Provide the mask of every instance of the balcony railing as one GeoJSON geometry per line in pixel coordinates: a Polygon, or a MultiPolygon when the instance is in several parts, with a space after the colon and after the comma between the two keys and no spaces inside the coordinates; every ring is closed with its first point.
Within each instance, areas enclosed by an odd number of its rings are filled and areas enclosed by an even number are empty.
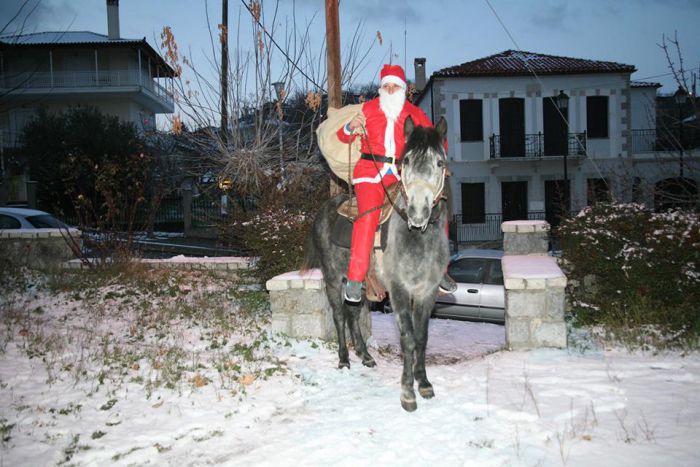
{"type": "MultiPolygon", "coordinates": [[[[680,133],[680,128],[676,127],[667,130],[655,129],[631,130],[632,150],[633,154],[656,152],[672,152],[679,151],[681,146],[680,133]]],[[[700,134],[693,125],[686,125],[683,130],[683,138],[682,145],[684,150],[694,149],[700,147],[700,134]]]]}
{"type": "Polygon", "coordinates": [[[656,129],[648,129],[646,130],[631,130],[632,140],[632,152],[636,153],[655,152],[657,145],[657,133],[656,129]]]}
{"type": "Polygon", "coordinates": [[[108,71],[81,71],[4,73],[0,74],[0,87],[8,90],[23,89],[49,89],[108,88],[131,86],[142,86],[169,104],[173,103],[173,94],[164,87],[143,73],[139,76],[138,70],[112,70],[108,71]]]}
{"type": "Polygon", "coordinates": [[[565,151],[567,156],[586,156],[587,141],[586,132],[580,133],[569,133],[566,138],[558,138],[550,136],[551,140],[547,140],[547,135],[540,133],[534,134],[525,134],[523,139],[514,138],[502,135],[493,134],[490,138],[490,157],[493,159],[508,158],[519,158],[532,159],[553,156],[564,156],[565,151]]]}

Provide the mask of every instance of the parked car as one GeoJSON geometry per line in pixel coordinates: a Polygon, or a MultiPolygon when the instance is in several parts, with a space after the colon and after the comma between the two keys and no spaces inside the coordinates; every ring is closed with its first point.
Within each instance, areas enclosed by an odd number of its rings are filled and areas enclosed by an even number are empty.
{"type": "Polygon", "coordinates": [[[54,228],[69,228],[68,226],[48,213],[34,209],[7,207],[0,207],[0,230],[5,229],[31,229],[54,228]]]}
{"type": "MultiPolygon", "coordinates": [[[[462,251],[451,257],[448,267],[448,272],[458,285],[457,291],[450,294],[438,294],[433,312],[434,317],[462,319],[500,323],[505,323],[505,294],[501,261],[504,252],[499,250],[471,249],[462,251]]],[[[383,311],[391,313],[391,306],[388,300],[383,311]]]]}
{"type": "Polygon", "coordinates": [[[504,251],[496,250],[485,250],[472,249],[459,252],[451,258],[448,268],[449,275],[457,282],[458,288],[453,294],[438,294],[433,315],[439,317],[466,319],[500,323],[505,322],[505,294],[501,261],[504,251]]]}

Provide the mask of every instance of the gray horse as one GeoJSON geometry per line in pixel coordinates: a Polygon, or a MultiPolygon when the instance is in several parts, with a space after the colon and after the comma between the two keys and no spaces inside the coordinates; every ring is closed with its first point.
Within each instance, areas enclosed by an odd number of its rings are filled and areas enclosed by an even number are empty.
{"type": "MultiPolygon", "coordinates": [[[[443,143],[448,127],[443,117],[435,128],[417,127],[409,116],[404,127],[407,142],[402,160],[402,172],[403,194],[397,198],[394,211],[384,228],[388,228],[383,259],[377,263],[377,276],[389,293],[400,332],[400,339],[403,356],[403,371],[401,381],[401,405],[407,411],[415,411],[417,406],[413,379],[418,383],[419,394],[426,399],[434,396],[433,388],[426,375],[425,358],[429,320],[434,305],[439,283],[449,260],[449,248],[445,230],[447,215],[446,203],[442,194],[445,182],[446,160],[443,143]]],[[[349,262],[349,249],[337,246],[331,239],[334,225],[338,217],[337,208],[348,196],[340,195],[326,202],[318,214],[307,242],[305,268],[321,267],[338,337],[339,368],[349,368],[350,364],[345,334],[345,325],[349,328],[356,353],[365,366],[372,367],[376,364],[369,352],[360,330],[359,319],[361,313],[367,306],[367,301],[354,305],[343,301],[341,284],[349,262]]]]}

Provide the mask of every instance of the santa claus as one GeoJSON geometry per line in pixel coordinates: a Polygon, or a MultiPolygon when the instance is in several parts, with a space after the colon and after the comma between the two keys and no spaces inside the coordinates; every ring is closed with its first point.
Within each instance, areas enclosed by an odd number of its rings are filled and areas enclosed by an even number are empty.
{"type": "MultiPolygon", "coordinates": [[[[421,109],[406,100],[406,83],[404,70],[399,65],[384,65],[380,74],[381,79],[378,97],[363,104],[362,111],[348,123],[337,131],[338,140],[348,144],[357,137],[361,137],[361,146],[362,156],[354,168],[352,181],[357,200],[360,217],[354,222],[352,235],[350,260],[343,290],[345,300],[352,302],[360,302],[362,297],[362,285],[369,267],[370,254],[381,211],[374,208],[383,204],[386,188],[400,180],[399,164],[405,143],[404,130],[404,122],[410,116],[416,126],[432,127],[432,123],[421,109]]],[[[452,292],[457,289],[455,282],[446,275],[440,283],[440,287],[443,291],[452,292]]]]}

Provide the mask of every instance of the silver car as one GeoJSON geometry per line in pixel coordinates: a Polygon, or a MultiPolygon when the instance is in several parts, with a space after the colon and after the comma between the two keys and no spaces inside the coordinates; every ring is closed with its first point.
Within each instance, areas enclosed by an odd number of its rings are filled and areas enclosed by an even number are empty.
{"type": "Polygon", "coordinates": [[[68,228],[68,226],[48,213],[34,209],[7,207],[0,207],[0,230],[7,229],[31,229],[54,228],[68,228]]]}
{"type": "Polygon", "coordinates": [[[503,323],[505,315],[504,308],[505,296],[501,263],[504,251],[496,250],[482,250],[475,249],[462,251],[452,257],[448,267],[449,275],[459,284],[456,292],[449,294],[438,294],[433,316],[449,318],[458,318],[499,323],[503,323]]]}

